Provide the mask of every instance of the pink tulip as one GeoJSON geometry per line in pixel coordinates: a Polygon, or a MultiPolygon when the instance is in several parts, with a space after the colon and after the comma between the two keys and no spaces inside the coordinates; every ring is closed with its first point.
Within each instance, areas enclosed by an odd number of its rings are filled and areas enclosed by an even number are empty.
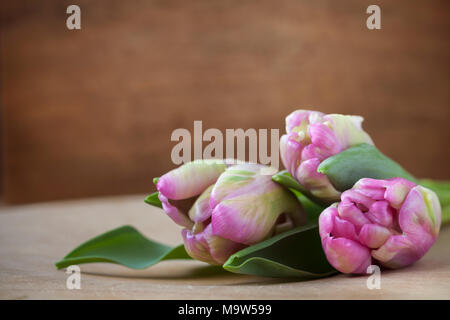
{"type": "Polygon", "coordinates": [[[386,180],[380,180],[364,178],[359,180],[353,188],[342,193],[340,202],[332,205],[322,212],[319,218],[319,229],[323,248],[328,260],[332,266],[343,273],[366,273],[367,267],[376,263],[389,268],[398,268],[407,266],[422,258],[435,242],[438,236],[441,222],[441,207],[436,194],[432,191],[402,178],[394,178],[386,180]]]}
{"type": "Polygon", "coordinates": [[[316,111],[298,110],[291,113],[286,119],[286,134],[281,137],[280,144],[280,152],[283,164],[290,174],[316,197],[322,199],[326,202],[332,202],[339,199],[340,192],[336,190],[325,175],[317,172],[317,168],[323,160],[353,146],[363,143],[373,144],[369,135],[363,130],[361,126],[363,118],[358,116],[331,114],[327,115],[316,111]]]}
{"type": "Polygon", "coordinates": [[[224,163],[208,160],[201,160],[188,163],[163,175],[157,182],[157,187],[164,210],[173,221],[184,227],[182,234],[186,251],[195,259],[217,265],[221,265],[234,253],[248,246],[264,240],[276,233],[306,223],[306,217],[301,206],[297,200],[290,192],[271,180],[271,175],[263,174],[269,168],[261,165],[253,164],[239,164],[227,168],[224,163]]]}

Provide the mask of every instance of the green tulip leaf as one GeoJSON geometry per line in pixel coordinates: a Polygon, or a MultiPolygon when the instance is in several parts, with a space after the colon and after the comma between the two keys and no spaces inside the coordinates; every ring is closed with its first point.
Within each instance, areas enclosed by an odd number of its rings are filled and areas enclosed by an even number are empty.
{"type": "Polygon", "coordinates": [[[59,269],[72,265],[99,262],[105,262],[119,264],[134,269],[144,269],[164,260],[177,259],[192,259],[185,250],[183,245],[172,247],[168,246],[146,238],[138,231],[134,227],[128,226],[122,226],[95,237],[82,244],[73,250],[61,260],[55,263],[56,267],[59,269]]]}
{"type": "Polygon", "coordinates": [[[244,249],[234,254],[227,260],[223,266],[224,269],[231,272],[245,274],[269,277],[294,278],[304,280],[329,276],[338,273],[328,262],[322,248],[317,224],[312,224],[296,228],[244,249]]]}
{"type": "Polygon", "coordinates": [[[320,213],[327,207],[321,200],[314,197],[301,185],[285,170],[272,176],[272,180],[280,184],[285,187],[291,192],[295,195],[298,200],[302,205],[306,212],[309,222],[317,222],[320,213]]]}
{"type": "Polygon", "coordinates": [[[450,223],[450,205],[445,205],[447,206],[443,206],[442,209],[441,225],[445,225],[449,223],[450,223]]]}
{"type": "Polygon", "coordinates": [[[414,177],[403,169],[400,165],[384,155],[374,146],[367,144],[361,144],[341,152],[322,161],[318,168],[318,172],[325,174],[336,189],[342,192],[351,188],[356,182],[362,178],[387,179],[397,177],[401,177],[413,181],[417,181],[414,177]]]}
{"type": "Polygon", "coordinates": [[[319,217],[321,213],[326,207],[326,206],[319,205],[312,201],[308,198],[298,191],[293,189],[289,189],[289,191],[293,193],[301,204],[305,211],[308,219],[308,222],[317,222],[319,217]]]}
{"type": "MultiPolygon", "coordinates": [[[[272,180],[282,185],[292,191],[293,190],[298,191],[293,194],[297,195],[300,194],[316,204],[323,207],[326,203],[322,200],[314,196],[303,186],[299,182],[293,178],[287,170],[284,170],[272,176],[272,180]]],[[[301,196],[299,200],[303,203],[301,196]]]]}
{"type": "Polygon", "coordinates": [[[296,180],[295,180],[287,170],[283,170],[272,176],[272,180],[290,189],[293,189],[298,191],[302,193],[303,194],[309,194],[309,191],[305,188],[296,180]]]}
{"type": "MultiPolygon", "coordinates": [[[[160,208],[162,208],[162,204],[158,197],[159,193],[158,191],[155,192],[147,196],[144,200],[144,202],[150,205],[160,208]]],[[[159,177],[155,177],[154,179],[153,177],[153,183],[156,187],[156,185],[159,179],[159,177]]]]}
{"type": "Polygon", "coordinates": [[[150,205],[160,208],[162,208],[162,204],[158,197],[159,192],[155,192],[151,194],[144,199],[144,202],[150,205]]]}

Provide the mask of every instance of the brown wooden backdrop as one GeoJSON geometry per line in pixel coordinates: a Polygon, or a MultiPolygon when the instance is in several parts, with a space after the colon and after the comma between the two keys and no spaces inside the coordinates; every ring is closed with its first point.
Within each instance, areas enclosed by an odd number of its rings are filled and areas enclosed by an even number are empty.
{"type": "Polygon", "coordinates": [[[203,120],[203,128],[283,128],[285,115],[298,107],[313,107],[326,112],[361,114],[366,118],[364,126],[382,150],[418,176],[449,179],[450,151],[449,147],[450,93],[449,1],[360,1],[308,0],[262,1],[160,0],[150,1],[20,1],[1,3],[1,56],[2,178],[4,199],[10,203],[28,202],[67,198],[153,191],[151,178],[171,168],[170,152],[175,143],[170,142],[170,133],[177,128],[192,128],[194,120],[203,120]],[[82,31],[68,31],[65,25],[66,6],[77,3],[82,10],[82,31]],[[365,27],[366,9],[369,4],[379,4],[382,9],[382,30],[371,31],[365,27]]]}

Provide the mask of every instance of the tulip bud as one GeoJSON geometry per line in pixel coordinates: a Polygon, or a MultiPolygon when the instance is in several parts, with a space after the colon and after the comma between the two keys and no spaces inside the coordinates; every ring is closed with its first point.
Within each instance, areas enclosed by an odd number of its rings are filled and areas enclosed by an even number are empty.
{"type": "Polygon", "coordinates": [[[332,205],[322,212],[319,218],[319,230],[323,248],[328,260],[333,267],[344,273],[366,273],[368,265],[377,264],[390,268],[399,268],[412,264],[426,254],[438,237],[441,221],[441,207],[436,194],[432,191],[402,178],[394,178],[386,180],[380,180],[365,178],[359,180],[353,188],[342,193],[340,202],[332,205]]]}
{"type": "Polygon", "coordinates": [[[271,180],[271,175],[263,174],[268,167],[256,164],[239,164],[226,168],[225,164],[220,162],[207,160],[199,160],[181,166],[162,176],[157,183],[157,187],[164,211],[178,224],[184,227],[182,234],[186,250],[192,258],[213,264],[221,265],[234,253],[248,246],[264,240],[276,233],[306,223],[306,217],[301,206],[295,197],[286,189],[271,180]]]}
{"type": "Polygon", "coordinates": [[[317,168],[323,160],[353,146],[363,143],[373,144],[369,135],[363,131],[361,125],[364,118],[357,116],[335,114],[324,114],[320,112],[304,110],[298,110],[291,113],[286,119],[286,134],[281,137],[280,144],[280,153],[284,165],[288,171],[293,177],[316,197],[322,199],[326,202],[331,202],[339,199],[340,192],[336,190],[330,182],[326,175],[317,172],[317,168]]]}

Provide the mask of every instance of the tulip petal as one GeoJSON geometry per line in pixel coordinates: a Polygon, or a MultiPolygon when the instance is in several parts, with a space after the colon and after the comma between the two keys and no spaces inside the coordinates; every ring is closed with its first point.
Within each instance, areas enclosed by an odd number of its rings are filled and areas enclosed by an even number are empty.
{"type": "Polygon", "coordinates": [[[361,125],[363,118],[358,116],[345,115],[337,114],[331,114],[324,116],[324,120],[329,121],[342,149],[346,149],[352,146],[363,143],[373,144],[373,142],[369,135],[364,131],[362,130],[361,125]]]}
{"type": "Polygon", "coordinates": [[[237,242],[249,245],[259,242],[272,234],[278,217],[284,213],[291,213],[294,221],[302,221],[301,217],[305,216],[299,203],[291,193],[271,180],[271,176],[258,173],[264,166],[253,164],[246,164],[229,167],[220,177],[212,190],[210,204],[213,210],[211,222],[213,234],[237,242]]]}
{"type": "Polygon", "coordinates": [[[337,208],[337,204],[334,204],[326,209],[322,212],[319,218],[319,233],[322,238],[329,236],[336,238],[340,237],[347,238],[358,241],[358,237],[356,233],[356,230],[353,224],[343,219],[339,218],[339,214],[337,208]]]}
{"type": "Polygon", "coordinates": [[[362,178],[364,179],[360,179],[354,186],[353,189],[357,189],[360,193],[374,200],[384,200],[384,197],[386,189],[386,182],[383,180],[379,180],[367,178],[362,178]]]}
{"type": "Polygon", "coordinates": [[[186,251],[192,258],[201,261],[215,265],[219,264],[211,257],[208,244],[203,234],[201,233],[195,234],[191,232],[191,231],[187,229],[182,229],[182,235],[186,251]]]}
{"type": "Polygon", "coordinates": [[[316,158],[301,162],[299,167],[295,176],[299,182],[311,192],[315,196],[322,199],[326,199],[328,201],[332,201],[339,197],[340,193],[333,187],[327,176],[321,173],[317,172],[317,169],[320,164],[320,160],[316,158]]]}
{"type": "Polygon", "coordinates": [[[323,238],[330,235],[333,230],[334,226],[334,221],[335,219],[338,215],[338,211],[336,208],[337,204],[334,204],[322,211],[322,212],[319,217],[319,231],[321,238],[323,238]]]}
{"type": "Polygon", "coordinates": [[[212,209],[222,201],[226,199],[242,193],[252,192],[255,187],[253,183],[255,175],[261,171],[264,166],[253,164],[240,164],[229,167],[224,174],[223,174],[218,178],[214,188],[211,192],[210,204],[212,209]]]}
{"type": "Polygon", "coordinates": [[[412,241],[414,242],[418,250],[427,251],[435,241],[439,232],[441,216],[441,209],[436,194],[430,190],[416,185],[408,194],[399,212],[399,225],[404,234],[412,241]]]}
{"type": "Polygon", "coordinates": [[[331,233],[332,237],[341,237],[353,240],[358,241],[358,235],[357,237],[355,226],[351,223],[350,222],[340,218],[338,215],[335,219],[334,223],[334,227],[331,233]]]}
{"type": "Polygon", "coordinates": [[[204,190],[215,182],[221,173],[225,171],[226,167],[224,162],[217,160],[197,160],[185,164],[175,169],[170,171],[159,178],[156,186],[159,192],[169,199],[177,200],[190,198],[201,194],[204,190]]]}
{"type": "Polygon", "coordinates": [[[388,179],[389,184],[386,190],[384,198],[390,203],[390,205],[396,209],[399,209],[409,192],[416,184],[413,183],[405,179],[401,178],[388,179]]]}
{"type": "Polygon", "coordinates": [[[209,187],[198,197],[193,205],[189,211],[189,219],[197,223],[205,221],[206,220],[211,217],[212,211],[212,210],[210,206],[210,198],[211,192],[214,186],[215,185],[212,185],[209,187]]]}
{"type": "Polygon", "coordinates": [[[289,114],[286,118],[286,132],[291,133],[289,132],[296,131],[302,131],[300,130],[307,131],[307,126],[311,120],[314,122],[319,121],[317,120],[323,116],[323,113],[315,111],[303,110],[297,110],[289,114]]]}
{"type": "Polygon", "coordinates": [[[383,200],[384,201],[376,201],[370,206],[369,210],[366,214],[370,221],[372,222],[388,228],[394,228],[394,217],[396,214],[395,210],[390,206],[388,202],[383,200]]]}
{"type": "Polygon", "coordinates": [[[418,260],[426,253],[416,250],[415,245],[404,235],[391,235],[385,243],[385,244],[378,249],[372,251],[372,257],[378,261],[384,266],[390,268],[397,268],[404,267],[413,263],[418,260]]]}
{"type": "Polygon", "coordinates": [[[326,125],[322,123],[316,123],[310,125],[308,131],[310,137],[313,145],[319,150],[320,158],[321,161],[329,157],[342,151],[341,147],[337,138],[334,132],[326,125]]]}
{"type": "Polygon", "coordinates": [[[302,149],[301,156],[301,161],[306,161],[312,159],[318,159],[321,157],[319,153],[318,149],[315,145],[311,144],[309,144],[302,149]]]}
{"type": "Polygon", "coordinates": [[[362,193],[361,193],[359,189],[351,189],[342,193],[341,197],[341,201],[344,202],[354,203],[361,211],[366,212],[367,212],[372,205],[372,204],[376,201],[371,198],[362,193]]]}
{"type": "Polygon", "coordinates": [[[365,224],[361,229],[359,235],[359,241],[364,245],[370,248],[379,248],[384,244],[391,234],[389,230],[382,226],[374,224],[365,224]]]}
{"type": "Polygon", "coordinates": [[[245,248],[246,245],[229,240],[216,235],[212,235],[212,225],[210,224],[205,230],[205,238],[208,243],[209,248],[211,256],[217,264],[221,265],[224,264],[231,255],[245,248]]]}
{"type": "Polygon", "coordinates": [[[338,207],[339,217],[348,221],[354,225],[356,229],[356,230],[358,234],[360,230],[364,224],[372,223],[369,220],[354,203],[350,202],[345,202],[343,201],[338,204],[338,207]]]}
{"type": "Polygon", "coordinates": [[[295,141],[294,139],[290,138],[290,135],[283,135],[280,140],[280,153],[283,164],[290,174],[294,175],[300,163],[303,145],[299,142],[295,141]]]}
{"type": "Polygon", "coordinates": [[[230,240],[219,237],[212,234],[212,226],[208,225],[202,232],[195,234],[186,229],[182,230],[182,235],[185,245],[185,249],[192,258],[215,265],[222,265],[234,253],[246,247],[242,244],[236,243],[230,240]]]}
{"type": "Polygon", "coordinates": [[[334,268],[343,273],[349,273],[362,274],[366,273],[367,267],[371,265],[371,259],[370,250],[357,242],[346,238],[337,238],[325,237],[322,241],[323,248],[329,262],[334,268]]]}
{"type": "Polygon", "coordinates": [[[427,212],[431,221],[431,234],[436,237],[437,237],[439,233],[442,220],[442,209],[437,194],[433,191],[425,187],[419,186],[418,189],[422,194],[425,204],[427,208],[427,212]]]}
{"type": "Polygon", "coordinates": [[[159,200],[161,201],[162,207],[165,212],[175,223],[179,225],[187,228],[191,228],[193,225],[192,221],[188,218],[184,211],[180,209],[176,206],[171,203],[170,200],[161,193],[159,193],[158,196],[159,200]]]}

